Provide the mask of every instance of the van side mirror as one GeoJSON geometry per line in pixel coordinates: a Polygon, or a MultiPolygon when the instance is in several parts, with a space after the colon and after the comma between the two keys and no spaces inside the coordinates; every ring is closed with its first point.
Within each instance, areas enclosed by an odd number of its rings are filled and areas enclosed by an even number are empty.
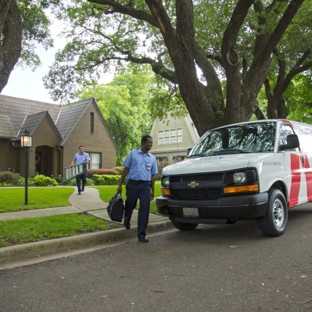
{"type": "Polygon", "coordinates": [[[188,148],[187,151],[187,156],[188,156],[190,152],[192,149],[193,148],[188,148]]]}
{"type": "Polygon", "coordinates": [[[286,145],[282,145],[280,146],[280,150],[282,150],[298,148],[300,145],[298,137],[296,134],[291,134],[287,136],[287,143],[286,145]]]}

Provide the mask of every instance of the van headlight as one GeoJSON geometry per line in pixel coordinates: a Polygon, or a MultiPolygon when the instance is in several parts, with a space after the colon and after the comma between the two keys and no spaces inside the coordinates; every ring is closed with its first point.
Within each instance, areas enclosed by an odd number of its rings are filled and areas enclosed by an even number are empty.
{"type": "Polygon", "coordinates": [[[169,188],[169,177],[167,176],[165,176],[161,178],[161,186],[165,188],[169,188]]]}
{"type": "Polygon", "coordinates": [[[246,173],[244,172],[235,172],[233,175],[233,181],[235,184],[239,184],[247,182],[246,181],[246,173]]]}

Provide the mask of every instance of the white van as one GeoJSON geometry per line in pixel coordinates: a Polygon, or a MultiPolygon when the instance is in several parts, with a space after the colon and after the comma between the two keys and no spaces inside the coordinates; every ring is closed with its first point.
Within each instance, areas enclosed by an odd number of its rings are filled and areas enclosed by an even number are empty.
{"type": "Polygon", "coordinates": [[[180,230],[194,230],[198,224],[221,223],[234,223],[239,220],[253,218],[258,220],[258,224],[263,234],[269,236],[279,236],[284,233],[288,219],[288,209],[304,203],[312,202],[312,125],[305,124],[293,121],[278,119],[246,122],[228,125],[211,130],[205,133],[191,150],[186,160],[168,166],[163,169],[161,178],[162,196],[156,198],[157,209],[160,214],[168,216],[176,228],[180,230]]]}

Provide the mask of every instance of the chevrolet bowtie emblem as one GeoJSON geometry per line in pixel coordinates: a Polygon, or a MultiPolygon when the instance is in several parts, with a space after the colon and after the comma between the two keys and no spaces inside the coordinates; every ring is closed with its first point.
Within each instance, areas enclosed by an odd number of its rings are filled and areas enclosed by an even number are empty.
{"type": "Polygon", "coordinates": [[[198,187],[200,184],[194,181],[190,182],[192,183],[187,184],[187,187],[194,188],[198,187]]]}

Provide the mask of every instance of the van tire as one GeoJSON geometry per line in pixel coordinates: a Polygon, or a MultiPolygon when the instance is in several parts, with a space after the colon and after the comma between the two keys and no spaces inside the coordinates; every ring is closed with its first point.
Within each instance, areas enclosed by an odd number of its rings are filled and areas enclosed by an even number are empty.
{"type": "Polygon", "coordinates": [[[269,199],[268,208],[265,216],[258,219],[258,225],[263,234],[267,236],[274,237],[281,236],[285,231],[288,220],[288,210],[286,201],[283,193],[278,189],[272,189],[269,193],[269,199]]]}
{"type": "Polygon", "coordinates": [[[178,222],[171,220],[173,224],[175,227],[176,228],[182,231],[190,231],[196,229],[196,227],[199,225],[195,223],[184,223],[178,222]]]}

